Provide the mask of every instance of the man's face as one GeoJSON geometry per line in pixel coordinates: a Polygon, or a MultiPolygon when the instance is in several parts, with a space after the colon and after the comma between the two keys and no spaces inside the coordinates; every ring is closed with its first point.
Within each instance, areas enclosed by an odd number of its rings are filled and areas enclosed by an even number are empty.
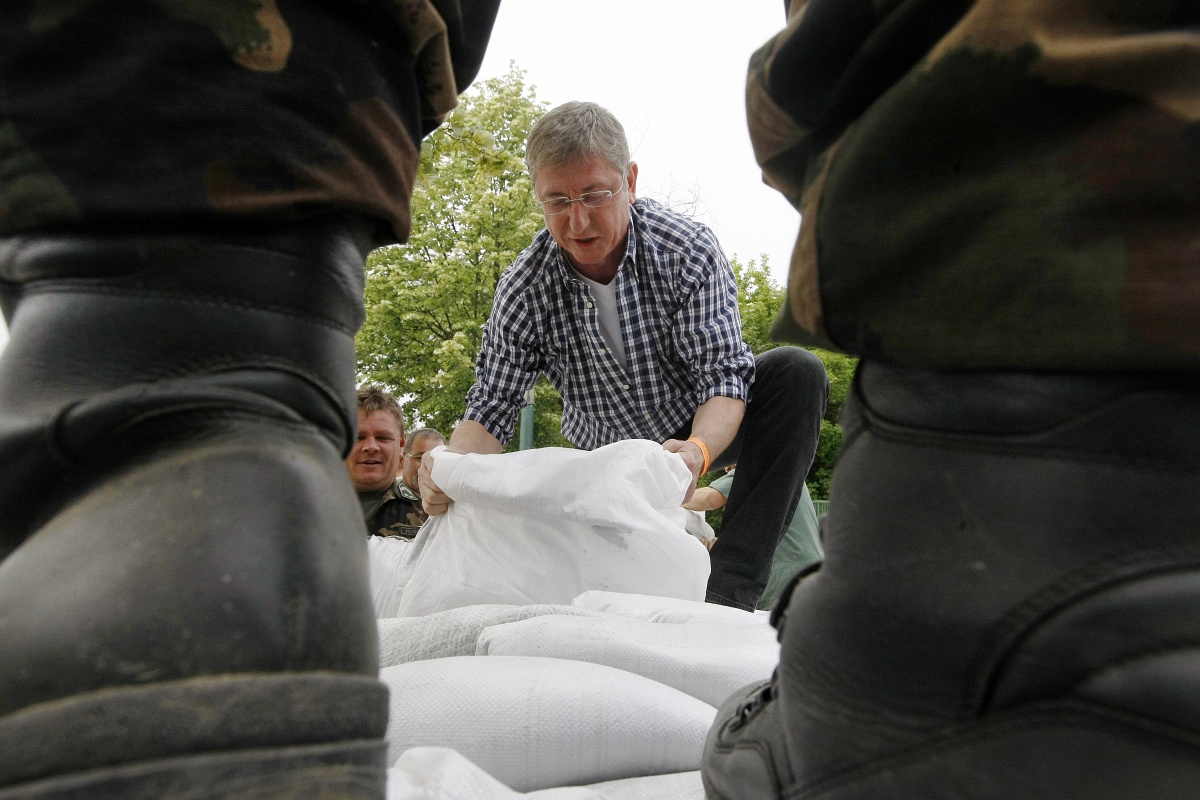
{"type": "Polygon", "coordinates": [[[373,491],[382,490],[392,483],[398,473],[403,445],[403,441],[396,419],[389,411],[381,410],[366,412],[359,408],[357,440],[345,463],[352,482],[357,491],[373,491]]]}
{"type": "Polygon", "coordinates": [[[601,156],[557,166],[547,166],[540,169],[534,183],[535,195],[542,201],[555,197],[577,198],[583,193],[607,190],[615,192],[611,204],[600,208],[588,208],[579,202],[571,203],[566,213],[545,216],[547,227],[556,242],[565,250],[576,269],[587,277],[605,282],[611,278],[624,253],[630,217],[629,206],[635,199],[637,166],[631,162],[626,173],[622,192],[622,174],[601,156]]]}
{"type": "Polygon", "coordinates": [[[430,437],[422,437],[412,442],[411,453],[407,453],[403,456],[402,469],[401,473],[403,482],[414,492],[419,492],[418,473],[423,455],[429,451],[445,443],[436,438],[430,437]]]}

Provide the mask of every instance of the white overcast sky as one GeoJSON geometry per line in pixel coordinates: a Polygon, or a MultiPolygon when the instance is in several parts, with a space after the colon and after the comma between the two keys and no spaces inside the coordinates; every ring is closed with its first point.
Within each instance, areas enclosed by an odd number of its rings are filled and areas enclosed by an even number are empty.
{"type": "MultiPolygon", "coordinates": [[[[511,61],[526,72],[525,81],[536,88],[537,99],[554,105],[571,100],[591,100],[609,108],[624,124],[639,168],[638,194],[679,202],[694,200],[693,215],[713,228],[727,255],[745,261],[767,254],[776,281],[782,286],[800,218],[780,194],[762,184],[748,138],[744,107],[746,65],[750,54],[785,25],[783,0],[503,0],[479,78],[505,75],[511,61]]],[[[0,349],[8,340],[7,330],[0,323],[0,349]]]]}

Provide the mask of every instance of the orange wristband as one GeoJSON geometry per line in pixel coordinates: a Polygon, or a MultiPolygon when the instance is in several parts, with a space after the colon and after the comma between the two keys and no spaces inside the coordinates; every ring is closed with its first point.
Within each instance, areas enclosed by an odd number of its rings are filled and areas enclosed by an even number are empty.
{"type": "Polygon", "coordinates": [[[703,441],[696,437],[692,436],[687,439],[688,442],[691,442],[697,445],[701,452],[703,457],[703,466],[700,474],[702,475],[708,472],[710,464],[710,454],[708,449],[703,441]]]}

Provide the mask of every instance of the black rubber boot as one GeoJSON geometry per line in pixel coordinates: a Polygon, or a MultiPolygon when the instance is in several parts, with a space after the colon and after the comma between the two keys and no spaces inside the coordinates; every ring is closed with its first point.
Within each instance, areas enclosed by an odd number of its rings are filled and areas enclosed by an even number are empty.
{"type": "Polygon", "coordinates": [[[862,364],[844,414],[847,441],[837,468],[824,529],[826,560],[820,571],[798,583],[777,622],[783,648],[774,681],[748,688],[725,703],[709,736],[702,767],[707,791],[713,798],[1022,798],[1026,800],[1165,800],[1194,795],[1200,784],[1200,423],[1200,388],[1179,376],[1081,376],[929,373],[862,364]]]}
{"type": "Polygon", "coordinates": [[[229,234],[39,237],[0,242],[0,275],[11,338],[0,364],[0,697],[0,798],[363,798],[383,796],[387,690],[378,682],[376,633],[367,583],[363,521],[340,458],[355,434],[353,335],[361,322],[362,265],[367,239],[355,220],[331,218],[299,228],[229,234]]]}

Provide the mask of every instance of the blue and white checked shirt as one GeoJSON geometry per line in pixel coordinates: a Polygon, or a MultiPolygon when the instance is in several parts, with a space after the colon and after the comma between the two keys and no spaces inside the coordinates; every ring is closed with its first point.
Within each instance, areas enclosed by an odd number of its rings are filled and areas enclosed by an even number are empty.
{"type": "Polygon", "coordinates": [[[627,368],[621,367],[602,336],[597,309],[589,287],[575,275],[548,230],[543,229],[500,278],[476,366],[476,382],[469,392],[463,419],[478,421],[503,444],[511,438],[525,392],[543,372],[564,398],[562,434],[580,448],[591,449],[631,437],[663,441],[692,419],[698,406],[716,395],[748,400],[754,373],[754,357],[742,338],[734,275],[711,230],[653,201],[640,198],[632,207],[626,253],[614,280],[619,319],[626,349],[627,368]]]}

